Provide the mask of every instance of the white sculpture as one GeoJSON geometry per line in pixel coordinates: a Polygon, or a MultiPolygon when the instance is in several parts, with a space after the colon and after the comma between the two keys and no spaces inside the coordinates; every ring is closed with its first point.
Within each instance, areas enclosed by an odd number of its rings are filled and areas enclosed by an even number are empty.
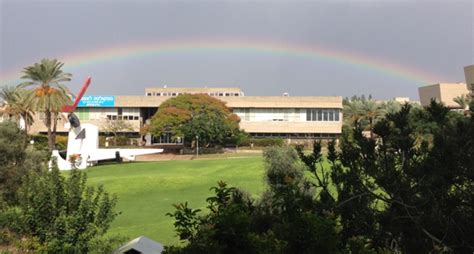
{"type": "Polygon", "coordinates": [[[98,127],[92,124],[87,124],[81,125],[78,117],[73,113],[88,87],[91,82],[91,78],[88,77],[75,100],[73,104],[64,106],[61,111],[65,113],[64,117],[68,119],[70,131],[69,130],[66,158],[62,158],[58,150],[53,150],[52,155],[52,159],[49,164],[50,168],[52,167],[53,159],[55,159],[60,170],[69,170],[73,168],[84,169],[90,166],[97,164],[98,161],[112,159],[119,157],[124,158],[130,161],[135,161],[135,156],[139,155],[154,154],[163,152],[163,149],[99,149],[99,132],[98,127]]]}
{"type": "Polygon", "coordinates": [[[117,158],[117,156],[126,159],[130,161],[134,161],[136,156],[139,155],[154,154],[163,152],[163,149],[125,149],[115,148],[99,149],[99,131],[97,126],[90,124],[84,124],[75,128],[71,126],[68,137],[68,141],[66,158],[61,157],[58,150],[53,150],[52,157],[56,159],[58,166],[60,170],[70,170],[74,167],[81,169],[85,169],[89,166],[93,166],[102,160],[107,160],[117,158]]]}

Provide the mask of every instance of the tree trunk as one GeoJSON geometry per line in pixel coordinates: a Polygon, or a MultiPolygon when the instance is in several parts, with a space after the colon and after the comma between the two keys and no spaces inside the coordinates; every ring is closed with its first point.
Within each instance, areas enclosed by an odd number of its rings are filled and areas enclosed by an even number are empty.
{"type": "Polygon", "coordinates": [[[372,139],[374,139],[373,128],[373,118],[369,118],[369,123],[370,139],[374,140],[372,139]]]}
{"type": "Polygon", "coordinates": [[[58,112],[54,112],[53,114],[52,112],[53,118],[53,126],[52,137],[52,141],[53,149],[55,149],[55,144],[56,136],[57,126],[58,112]]]}
{"type": "Polygon", "coordinates": [[[54,144],[52,140],[51,120],[52,114],[50,111],[45,111],[45,124],[47,128],[48,142],[48,146],[50,153],[53,150],[54,146],[54,144]]]}
{"type": "Polygon", "coordinates": [[[22,115],[23,120],[24,118],[25,128],[25,132],[28,137],[28,125],[29,125],[26,113],[25,115],[22,115]]]}

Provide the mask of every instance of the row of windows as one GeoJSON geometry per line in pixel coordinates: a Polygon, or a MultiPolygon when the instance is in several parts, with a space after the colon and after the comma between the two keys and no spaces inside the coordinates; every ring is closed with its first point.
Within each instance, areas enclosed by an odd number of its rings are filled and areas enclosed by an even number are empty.
{"type": "Polygon", "coordinates": [[[279,108],[236,108],[232,111],[236,114],[244,121],[259,121],[263,122],[268,121],[286,121],[295,122],[308,121],[335,122],[339,122],[340,118],[340,109],[317,109],[319,108],[310,109],[279,108]]]}
{"type": "MultiPolygon", "coordinates": [[[[283,108],[236,108],[232,111],[241,117],[242,121],[304,121],[306,112],[306,121],[335,122],[339,122],[340,118],[340,109],[305,109],[283,108]]],[[[80,120],[98,120],[106,118],[112,120],[140,120],[140,108],[123,108],[77,108],[76,113],[80,120]]]]}
{"type": "Polygon", "coordinates": [[[237,108],[233,109],[234,114],[235,113],[244,113],[248,112],[253,113],[278,113],[285,114],[283,113],[290,114],[294,113],[298,114],[300,113],[300,109],[298,108],[237,108]]]}
{"type": "MultiPolygon", "coordinates": [[[[151,92],[153,93],[148,93],[145,95],[150,96],[173,96],[171,97],[177,96],[184,93],[174,92],[167,92],[159,93],[151,92]]],[[[217,92],[213,92],[211,93],[207,93],[208,95],[213,96],[224,97],[224,96],[228,97],[232,96],[240,96],[240,93],[233,93],[217,92]]]]}
{"type": "Polygon", "coordinates": [[[110,120],[138,120],[141,118],[138,116],[130,116],[126,115],[122,116],[118,115],[107,115],[107,119],[110,120]]]}
{"type": "Polygon", "coordinates": [[[76,115],[78,116],[80,120],[100,120],[106,118],[110,120],[140,120],[140,108],[77,108],[75,111],[76,115]]]}
{"type": "Polygon", "coordinates": [[[338,122],[339,120],[339,109],[307,109],[306,112],[306,121],[334,121],[338,122]]]}
{"type": "Polygon", "coordinates": [[[300,121],[300,109],[286,108],[236,108],[232,110],[236,114],[244,121],[300,121]]]}

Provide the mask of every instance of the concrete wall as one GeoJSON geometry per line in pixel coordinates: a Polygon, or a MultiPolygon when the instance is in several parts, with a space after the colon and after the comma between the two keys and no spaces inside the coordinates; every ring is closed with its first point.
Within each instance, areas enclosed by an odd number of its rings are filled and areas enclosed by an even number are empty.
{"type": "Polygon", "coordinates": [[[470,91],[472,97],[474,100],[474,65],[472,65],[464,67],[465,76],[466,80],[467,87],[470,91]]]}
{"type": "Polygon", "coordinates": [[[340,134],[342,130],[342,121],[338,122],[263,122],[244,122],[244,121],[240,123],[240,127],[249,133],[323,133],[340,134]]]}
{"type": "Polygon", "coordinates": [[[436,101],[441,102],[441,96],[440,91],[439,84],[435,84],[437,85],[432,85],[420,87],[418,88],[420,99],[421,105],[424,106],[428,106],[430,103],[431,99],[435,99],[436,101]]]}
{"type": "MultiPolygon", "coordinates": [[[[47,133],[47,129],[44,124],[42,119],[36,115],[35,115],[33,124],[28,131],[32,134],[36,134],[41,132],[43,133],[47,133]]],[[[107,121],[106,117],[102,119],[88,120],[81,120],[81,124],[93,124],[99,127],[99,131],[101,132],[105,131],[105,128],[107,121]]],[[[68,132],[69,130],[66,125],[69,122],[61,116],[58,120],[57,128],[57,132],[68,132]]],[[[133,129],[132,133],[133,132],[139,132],[139,131],[141,127],[141,120],[127,120],[131,125],[133,129]]],[[[125,132],[129,132],[131,131],[127,131],[125,132]]]]}
{"type": "Polygon", "coordinates": [[[455,98],[469,93],[465,83],[443,83],[421,87],[419,89],[419,94],[422,107],[423,106],[429,106],[431,99],[435,99],[436,101],[444,103],[447,107],[454,108],[459,108],[459,105],[452,100],[455,98]]]}

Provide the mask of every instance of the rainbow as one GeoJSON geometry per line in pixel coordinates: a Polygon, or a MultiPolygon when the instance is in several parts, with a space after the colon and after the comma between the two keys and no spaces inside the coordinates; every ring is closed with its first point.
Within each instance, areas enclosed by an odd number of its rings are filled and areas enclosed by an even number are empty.
{"type": "MultiPolygon", "coordinates": [[[[59,60],[66,63],[64,68],[69,72],[73,72],[74,69],[99,63],[104,63],[121,60],[151,57],[158,57],[165,54],[201,53],[224,53],[228,52],[275,55],[303,58],[318,61],[350,66],[357,68],[361,68],[367,71],[377,73],[410,81],[419,85],[436,82],[440,80],[438,76],[419,69],[374,58],[352,52],[321,47],[317,45],[291,44],[260,40],[224,40],[220,39],[208,40],[200,40],[192,39],[184,41],[172,41],[114,46],[105,48],[101,48],[86,52],[81,52],[60,57],[59,60]]],[[[8,82],[19,81],[21,68],[8,71],[0,74],[0,84],[4,84],[8,82]]],[[[33,63],[27,63],[26,66],[33,63]]]]}

